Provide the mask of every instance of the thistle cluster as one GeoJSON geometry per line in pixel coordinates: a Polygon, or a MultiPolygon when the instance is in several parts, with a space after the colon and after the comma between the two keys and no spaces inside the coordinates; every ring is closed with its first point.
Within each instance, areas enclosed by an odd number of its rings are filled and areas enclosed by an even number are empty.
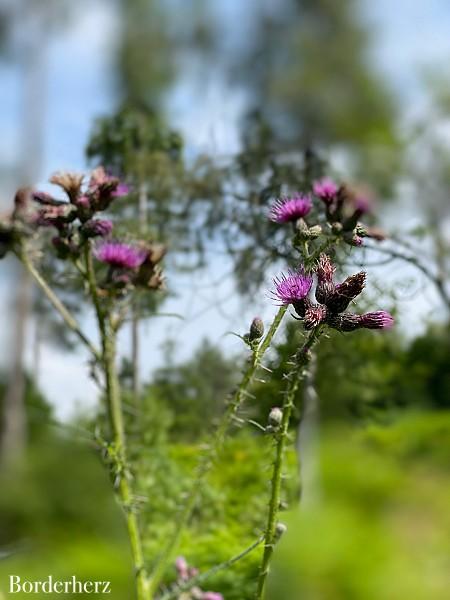
{"type": "Polygon", "coordinates": [[[16,193],[13,212],[0,222],[0,258],[10,251],[18,253],[26,240],[33,239],[44,230],[52,233],[51,243],[55,256],[61,260],[70,260],[76,263],[83,253],[86,247],[93,243],[93,256],[100,262],[109,267],[100,287],[110,292],[124,291],[134,287],[153,289],[161,288],[163,280],[159,264],[166,250],[162,245],[143,241],[132,243],[123,242],[112,238],[114,226],[112,220],[102,217],[114,201],[130,194],[130,189],[116,177],[109,174],[101,167],[94,170],[85,184],[83,175],[66,172],[57,173],[50,178],[50,182],[60,187],[66,195],[65,199],[57,198],[48,193],[27,188],[20,189],[16,193]]]}
{"type": "Polygon", "coordinates": [[[362,271],[348,277],[339,284],[334,281],[335,268],[327,254],[321,254],[312,275],[307,275],[301,270],[284,275],[274,280],[275,287],[274,296],[283,305],[292,305],[299,318],[303,323],[306,330],[310,330],[323,324],[343,332],[350,332],[360,328],[373,329],[385,329],[391,327],[395,321],[387,311],[376,311],[359,315],[347,312],[347,308],[361,293],[365,287],[366,273],[362,271]],[[311,299],[310,294],[314,279],[313,274],[316,278],[315,301],[311,299]]]}
{"type": "MultiPolygon", "coordinates": [[[[180,588],[187,582],[194,577],[196,577],[199,573],[198,569],[189,566],[184,557],[180,556],[175,560],[175,566],[177,573],[177,584],[180,588]]],[[[183,592],[178,596],[179,600],[223,600],[222,594],[215,592],[201,590],[198,586],[194,586],[186,592],[183,592]]]]}
{"type": "Polygon", "coordinates": [[[315,239],[324,233],[323,226],[325,225],[327,232],[351,246],[362,246],[364,237],[371,237],[379,241],[384,239],[384,234],[378,229],[364,225],[360,220],[365,215],[372,211],[372,202],[369,194],[358,192],[345,185],[339,185],[329,178],[325,178],[314,182],[311,193],[298,193],[278,199],[272,206],[269,212],[269,219],[276,223],[293,223],[296,228],[296,237],[294,241],[294,247],[306,241],[315,239]],[[319,215],[315,224],[308,223],[309,215],[313,212],[315,207],[320,214],[322,207],[323,213],[319,215]],[[318,199],[320,203],[314,203],[314,199],[318,199]]]}

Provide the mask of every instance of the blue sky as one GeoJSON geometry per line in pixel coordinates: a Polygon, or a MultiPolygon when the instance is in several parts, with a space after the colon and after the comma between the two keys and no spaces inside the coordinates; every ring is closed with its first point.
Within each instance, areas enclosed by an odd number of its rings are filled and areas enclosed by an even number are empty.
{"type": "MultiPolygon", "coordinates": [[[[119,24],[109,2],[91,1],[89,10],[75,12],[72,24],[59,34],[53,36],[49,42],[46,92],[48,101],[45,122],[45,147],[41,180],[58,169],[85,170],[84,147],[94,118],[111,110],[114,105],[114,83],[111,76],[114,47],[119,24]]],[[[426,65],[446,65],[450,56],[450,5],[447,0],[380,0],[373,2],[367,1],[360,4],[364,17],[377,33],[373,59],[379,69],[389,77],[393,88],[401,97],[407,114],[416,114],[426,110],[426,95],[420,81],[420,69],[426,65]]],[[[223,257],[215,257],[211,267],[197,279],[195,290],[189,278],[178,279],[172,287],[183,291],[179,298],[169,302],[164,310],[185,313],[184,322],[161,317],[144,326],[145,337],[142,369],[145,373],[159,365],[158,347],[168,335],[177,339],[177,359],[186,358],[205,336],[217,339],[226,350],[232,352],[240,349],[239,340],[225,334],[230,330],[243,331],[254,315],[270,316],[274,307],[263,297],[256,299],[254,305],[243,312],[229,279],[224,278],[222,285],[216,285],[222,274],[229,272],[229,265],[223,257]]],[[[184,132],[192,151],[210,149],[218,154],[229,153],[237,148],[236,124],[243,104],[242,96],[229,94],[220,81],[213,79],[202,91],[182,83],[170,101],[170,119],[184,132]]],[[[83,354],[67,355],[45,345],[42,354],[41,386],[58,408],[58,414],[64,416],[71,413],[76,403],[94,403],[95,389],[86,376],[83,354]]],[[[0,66],[1,93],[0,98],[0,198],[4,207],[16,184],[12,172],[18,157],[21,80],[18,65],[8,61],[0,66]]],[[[215,5],[227,17],[244,13],[250,14],[252,5],[257,0],[225,0],[215,5]]],[[[420,322],[434,298],[426,296],[414,303],[415,327],[420,322]]],[[[0,292],[6,302],[11,301],[9,280],[4,274],[0,280],[0,292]]],[[[3,311],[1,327],[3,342],[7,343],[7,320],[10,313],[3,311]]],[[[123,354],[128,351],[128,337],[125,333],[121,346],[123,354]]],[[[92,331],[90,316],[86,315],[84,325],[92,331]]],[[[242,17],[240,26],[245,27],[246,20],[242,17]]]]}

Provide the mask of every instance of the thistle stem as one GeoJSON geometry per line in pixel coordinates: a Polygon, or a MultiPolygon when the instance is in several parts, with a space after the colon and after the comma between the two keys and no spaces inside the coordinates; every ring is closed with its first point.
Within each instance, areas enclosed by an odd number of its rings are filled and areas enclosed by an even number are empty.
{"type": "Polygon", "coordinates": [[[151,600],[152,597],[149,590],[138,520],[133,504],[133,496],[131,487],[127,456],[126,437],[123,416],[120,385],[117,374],[116,363],[116,330],[112,325],[110,317],[105,314],[98,295],[90,245],[85,246],[85,263],[90,293],[95,307],[102,345],[102,363],[105,373],[106,400],[114,450],[111,454],[115,475],[117,479],[117,492],[125,515],[135,574],[137,598],[139,600],[151,600]]]}
{"type": "Polygon", "coordinates": [[[178,544],[183,530],[186,526],[197,501],[203,482],[213,465],[216,457],[223,445],[228,428],[248,393],[248,389],[253,381],[258,368],[265,353],[269,347],[276,332],[287,310],[287,306],[281,306],[278,311],[266,335],[261,343],[254,351],[250,362],[238,387],[232,397],[219,423],[212,441],[205,454],[200,459],[194,479],[187,498],[178,516],[175,520],[173,533],[169,538],[163,551],[150,576],[150,591],[155,593],[160,583],[172,553],[178,544]]]}
{"type": "Polygon", "coordinates": [[[275,454],[271,482],[271,488],[266,527],[264,537],[265,541],[263,554],[257,586],[256,600],[262,600],[270,563],[276,541],[276,529],[281,497],[282,478],[285,452],[287,442],[290,419],[296,393],[305,374],[305,368],[309,361],[309,352],[318,339],[321,326],[319,325],[310,332],[305,342],[295,354],[292,368],[287,376],[288,382],[284,397],[282,411],[283,415],[279,430],[275,437],[275,454]]]}

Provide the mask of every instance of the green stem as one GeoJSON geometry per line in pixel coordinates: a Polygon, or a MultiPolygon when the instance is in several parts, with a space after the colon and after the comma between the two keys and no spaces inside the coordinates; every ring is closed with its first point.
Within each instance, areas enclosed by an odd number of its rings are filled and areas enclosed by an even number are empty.
{"type": "Polygon", "coordinates": [[[251,361],[244,374],[240,384],[230,401],[223,415],[217,428],[213,439],[205,454],[201,458],[188,496],[174,524],[174,529],[166,544],[158,561],[155,566],[150,578],[150,589],[152,593],[156,592],[163,576],[172,553],[178,544],[183,530],[186,526],[197,501],[204,479],[210,470],[219,451],[223,445],[229,426],[248,393],[248,389],[253,381],[257,370],[265,353],[269,347],[276,332],[287,310],[287,306],[281,306],[278,311],[265,337],[253,354],[251,361]]]}
{"type": "Polygon", "coordinates": [[[301,381],[305,374],[305,368],[309,361],[310,357],[309,351],[319,338],[321,325],[311,331],[305,342],[295,354],[293,366],[288,375],[288,383],[283,402],[282,413],[282,419],[279,430],[276,435],[275,456],[271,481],[271,489],[266,527],[264,537],[265,541],[263,554],[257,586],[256,600],[262,600],[270,563],[276,541],[277,534],[276,529],[281,497],[281,489],[285,450],[288,436],[289,424],[296,393],[301,381]]]}
{"type": "Polygon", "coordinates": [[[202,583],[220,571],[228,568],[246,556],[259,546],[265,538],[262,536],[247,548],[228,560],[213,567],[209,570],[190,579],[185,583],[176,586],[172,589],[161,596],[158,600],[176,600],[179,596],[180,593],[188,590],[202,583]]]}
{"type": "Polygon", "coordinates": [[[97,361],[101,361],[101,354],[83,332],[80,327],[77,321],[49,286],[43,277],[38,271],[33,264],[25,251],[16,254],[30,275],[51,303],[61,316],[65,323],[77,336],[80,340],[88,349],[97,361]]]}
{"type": "Polygon", "coordinates": [[[108,410],[108,414],[113,443],[113,451],[111,455],[114,464],[115,474],[118,479],[117,491],[125,514],[136,580],[137,600],[151,600],[152,597],[149,590],[138,520],[133,503],[133,495],[129,480],[129,473],[127,457],[126,440],[120,389],[116,366],[116,338],[117,334],[111,322],[111,318],[105,314],[98,296],[97,287],[90,246],[86,245],[85,252],[85,263],[90,293],[95,306],[102,345],[102,363],[104,367],[105,375],[106,398],[108,410]]]}

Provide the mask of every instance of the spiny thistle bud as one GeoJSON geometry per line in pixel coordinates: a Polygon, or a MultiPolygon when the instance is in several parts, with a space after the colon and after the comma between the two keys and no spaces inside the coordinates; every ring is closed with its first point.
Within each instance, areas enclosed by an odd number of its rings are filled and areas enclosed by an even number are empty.
{"type": "Polygon", "coordinates": [[[363,240],[358,234],[353,231],[352,232],[348,232],[343,235],[343,238],[346,243],[351,246],[358,247],[362,246],[363,244],[363,240]]]}
{"type": "Polygon", "coordinates": [[[394,319],[391,314],[386,311],[381,310],[381,311],[370,312],[360,316],[361,327],[369,329],[380,329],[391,328],[394,324],[394,319]]]}
{"type": "Polygon", "coordinates": [[[135,285],[149,289],[160,289],[163,285],[163,280],[161,268],[156,264],[161,261],[166,251],[166,247],[161,244],[146,244],[142,243],[138,246],[145,254],[145,258],[140,267],[135,280],[135,285]]]}
{"type": "Polygon", "coordinates": [[[270,411],[268,419],[268,422],[271,427],[277,429],[281,424],[283,416],[283,414],[282,410],[278,407],[273,407],[270,411]]]}
{"type": "Polygon", "coordinates": [[[333,315],[327,318],[327,324],[331,327],[343,332],[350,332],[361,328],[372,329],[386,329],[391,328],[394,324],[394,318],[386,311],[376,311],[361,315],[357,315],[349,313],[343,313],[339,315],[333,315]]]}
{"type": "Polygon", "coordinates": [[[304,325],[305,329],[310,330],[316,327],[321,323],[325,321],[327,314],[327,310],[326,306],[320,305],[313,305],[305,311],[304,321],[304,325]]]}
{"type": "Polygon", "coordinates": [[[321,225],[315,225],[309,228],[309,235],[310,239],[315,239],[321,235],[322,233],[322,229],[321,225]]]}
{"type": "Polygon", "coordinates": [[[334,222],[333,224],[332,222],[331,228],[334,235],[338,235],[343,231],[343,227],[341,223],[339,222],[334,222]]]}
{"type": "Polygon", "coordinates": [[[275,541],[279,541],[284,534],[285,534],[287,530],[287,526],[283,523],[282,522],[278,522],[275,529],[275,541]]]}
{"type": "Polygon", "coordinates": [[[334,274],[336,270],[327,254],[321,254],[317,265],[316,272],[318,282],[316,287],[315,296],[318,302],[322,304],[326,304],[328,299],[331,297],[335,290],[335,285],[333,281],[334,274]]]}
{"type": "Polygon", "coordinates": [[[343,312],[349,305],[351,301],[355,299],[363,290],[365,286],[366,276],[366,272],[362,271],[354,275],[349,276],[340,284],[336,285],[334,292],[326,299],[326,304],[330,312],[337,313],[343,312]]]}
{"type": "Polygon", "coordinates": [[[258,340],[264,335],[264,324],[261,318],[255,317],[252,321],[249,331],[249,335],[248,340],[251,342],[258,340]]]}
{"type": "Polygon", "coordinates": [[[351,332],[356,330],[361,327],[360,322],[360,316],[355,314],[347,313],[329,315],[326,322],[330,327],[342,332],[351,332]]]}
{"type": "Polygon", "coordinates": [[[368,236],[368,230],[365,226],[360,223],[358,223],[355,228],[355,232],[358,236],[363,238],[368,236]]]}
{"type": "Polygon", "coordinates": [[[90,219],[84,223],[80,229],[84,236],[89,238],[92,237],[105,237],[109,235],[112,231],[113,225],[111,221],[107,219],[90,219]]]}

